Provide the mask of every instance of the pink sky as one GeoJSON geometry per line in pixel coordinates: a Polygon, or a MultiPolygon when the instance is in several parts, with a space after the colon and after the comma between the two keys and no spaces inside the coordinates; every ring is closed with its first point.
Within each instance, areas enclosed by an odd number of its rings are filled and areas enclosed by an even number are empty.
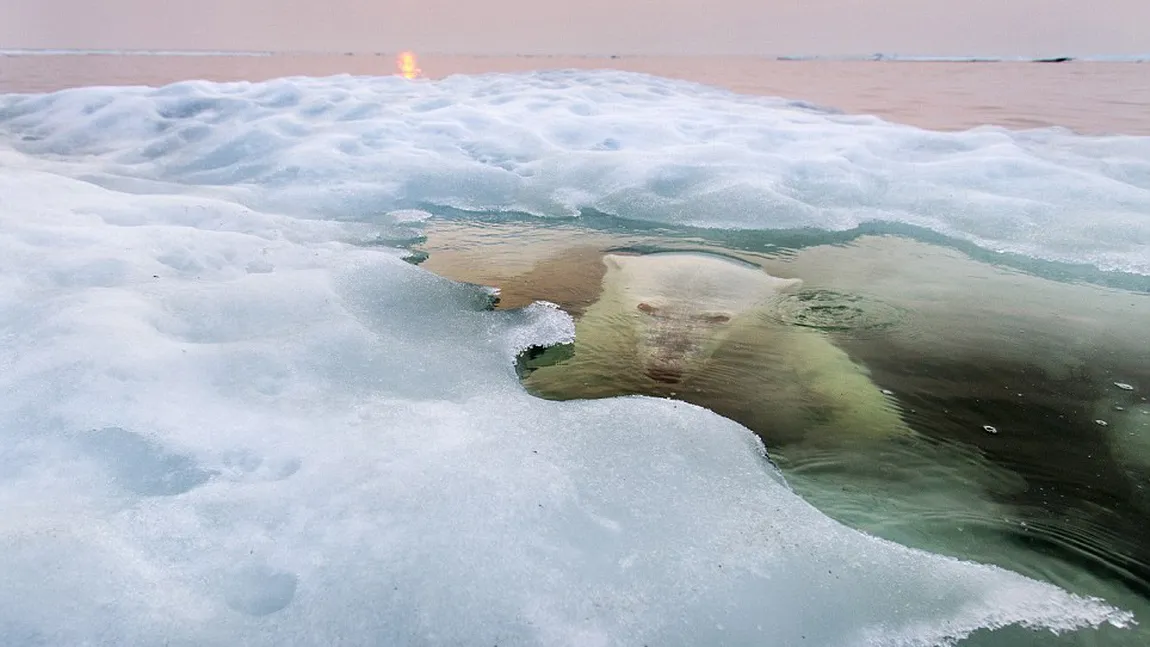
{"type": "Polygon", "coordinates": [[[423,52],[487,53],[810,54],[841,55],[879,52],[930,55],[1150,54],[1150,0],[584,0],[580,2],[537,0],[0,0],[0,48],[26,47],[269,50],[380,51],[408,48],[423,52]]]}

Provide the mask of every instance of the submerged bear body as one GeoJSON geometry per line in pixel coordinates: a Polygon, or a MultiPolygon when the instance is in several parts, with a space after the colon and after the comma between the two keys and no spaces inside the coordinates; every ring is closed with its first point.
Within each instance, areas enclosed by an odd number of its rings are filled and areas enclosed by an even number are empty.
{"type": "Polygon", "coordinates": [[[744,424],[763,436],[769,445],[800,440],[815,441],[824,436],[886,436],[907,432],[895,408],[861,368],[820,331],[781,324],[776,314],[782,299],[802,289],[802,280],[772,276],[754,265],[713,254],[689,252],[668,252],[642,255],[606,254],[601,296],[577,321],[574,355],[566,362],[536,370],[524,380],[529,389],[548,397],[599,397],[629,393],[674,397],[704,406],[744,424]]]}

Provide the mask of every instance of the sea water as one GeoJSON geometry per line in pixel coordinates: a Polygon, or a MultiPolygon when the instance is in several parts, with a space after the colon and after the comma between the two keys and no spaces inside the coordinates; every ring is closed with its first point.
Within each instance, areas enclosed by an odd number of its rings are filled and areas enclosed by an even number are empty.
{"type": "MultiPolygon", "coordinates": [[[[1144,396],[1114,384],[1121,375],[1143,384],[1150,361],[1138,332],[1150,315],[1144,294],[1056,280],[973,259],[951,248],[886,234],[799,244],[781,235],[771,253],[738,248],[732,236],[669,235],[625,228],[535,227],[501,217],[438,223],[428,229],[423,266],[445,275],[501,286],[501,301],[512,309],[548,293],[578,317],[597,300],[605,254],[674,252],[736,260],[778,276],[803,277],[803,288],[772,306],[771,319],[721,348],[687,380],[652,380],[613,354],[575,345],[574,353],[540,354],[525,363],[525,383],[531,392],[550,399],[599,398],[630,394],[658,395],[699,404],[754,429],[793,487],[830,516],[874,534],[933,551],[1005,566],[1080,592],[1105,597],[1146,614],[1148,552],[1142,528],[1147,517],[1146,466],[1131,443],[1150,430],[1144,396]],[[801,334],[820,333],[867,369],[874,388],[917,434],[876,440],[861,429],[827,430],[803,410],[828,404],[760,379],[781,374],[771,363],[786,359],[777,348],[802,339],[777,332],[780,324],[801,334]],[[1121,433],[1095,422],[1103,418],[1122,427],[1121,433]]],[[[1077,635],[1065,644],[1140,644],[1144,634],[1077,635]]],[[[794,380],[810,379],[798,365],[794,380]]],[[[758,248],[763,237],[747,236],[758,248]]]]}
{"type": "MultiPolygon", "coordinates": [[[[970,635],[985,644],[1049,643],[1054,628],[1071,644],[1139,644],[1144,556],[1136,538],[1145,473],[1139,442],[1146,363],[1137,322],[1145,322],[1150,226],[1150,141],[1135,136],[1085,137],[1059,130],[934,132],[661,78],[612,71],[460,76],[433,82],[371,77],[297,78],[260,83],[189,82],[158,88],[96,88],[0,98],[4,404],[4,610],[0,631],[22,644],[101,643],[399,643],[608,644],[936,644],[970,635]],[[784,325],[813,328],[862,363],[921,438],[909,447],[874,446],[855,464],[775,438],[721,391],[553,401],[525,392],[514,365],[523,350],[573,342],[571,315],[596,302],[604,251],[654,252],[685,243],[695,252],[727,254],[806,281],[808,300],[774,310],[784,325]],[[516,256],[474,242],[475,231],[519,252],[531,281],[485,280],[516,256]],[[906,495],[908,489],[948,495],[960,490],[958,510],[906,495]],[[999,541],[1024,522],[1046,543],[999,541]],[[575,273],[527,259],[541,248],[575,273]],[[986,510],[1011,510],[1011,518],[990,520],[986,510]],[[1074,404],[1090,402],[1089,425],[1074,404]],[[1077,452],[1107,447],[1100,460],[1077,452]]],[[[735,380],[755,372],[736,352],[714,369],[735,380]]]]}

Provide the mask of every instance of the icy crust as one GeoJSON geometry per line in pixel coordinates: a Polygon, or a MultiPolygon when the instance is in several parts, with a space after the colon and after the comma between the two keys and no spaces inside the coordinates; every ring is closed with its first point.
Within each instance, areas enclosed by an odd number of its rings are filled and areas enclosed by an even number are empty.
{"type": "Polygon", "coordinates": [[[519,311],[490,311],[481,289],[444,280],[381,250],[347,244],[343,225],[269,216],[213,199],[119,193],[49,173],[0,169],[0,528],[0,645],[321,645],[480,644],[520,645],[930,645],[1008,623],[1058,631],[1133,620],[1127,613],[1006,571],[918,552],[858,533],[829,520],[791,492],[762,456],[762,446],[745,428],[695,406],[647,398],[557,402],[532,398],[517,383],[513,359],[526,346],[571,340],[571,318],[544,303],[519,311]]]}
{"type": "Polygon", "coordinates": [[[572,215],[584,207],[631,218],[713,228],[847,230],[872,221],[911,224],[994,251],[1150,275],[1150,137],[1083,137],[1058,129],[1018,132],[990,127],[955,133],[932,132],[865,117],[829,114],[797,103],[743,96],[689,83],[615,71],[560,71],[512,75],[457,76],[434,82],[388,77],[291,78],[262,83],[185,82],[161,88],[89,88],[44,95],[0,96],[0,139],[62,172],[132,191],[155,191],[153,181],[212,186],[256,209],[362,220],[393,209],[438,206],[477,210],[512,210],[545,216],[572,215]]]}

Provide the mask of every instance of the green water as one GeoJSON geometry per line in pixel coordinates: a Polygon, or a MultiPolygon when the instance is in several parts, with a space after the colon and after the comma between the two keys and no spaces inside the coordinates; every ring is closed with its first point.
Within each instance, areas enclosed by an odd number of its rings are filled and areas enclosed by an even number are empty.
{"type": "Polygon", "coordinates": [[[638,394],[685,399],[740,422],[761,436],[771,458],[797,492],[827,514],[851,526],[911,546],[1004,567],[1134,612],[1140,625],[1132,630],[1102,629],[1058,637],[1019,630],[974,635],[966,645],[1150,645],[1150,343],[1150,298],[1140,279],[1005,262],[996,264],[967,250],[894,234],[862,235],[819,242],[813,234],[796,245],[791,234],[772,241],[757,233],[734,245],[735,234],[696,236],[693,232],[612,228],[596,222],[547,226],[517,222],[457,219],[433,223],[421,248],[425,266],[451,278],[500,287],[506,308],[545,298],[580,316],[595,304],[603,275],[601,255],[609,250],[644,253],[683,249],[752,264],[774,276],[803,279],[802,289],[778,298],[753,326],[743,326],[686,375],[654,380],[608,348],[596,348],[594,324],[621,331],[637,313],[621,313],[620,319],[578,320],[576,344],[526,356],[520,370],[526,387],[541,398],[566,399],[638,394]],[[835,402],[835,393],[807,387],[813,368],[802,365],[802,352],[824,353],[828,347],[844,353],[873,384],[872,402],[855,407],[835,402]]]}

